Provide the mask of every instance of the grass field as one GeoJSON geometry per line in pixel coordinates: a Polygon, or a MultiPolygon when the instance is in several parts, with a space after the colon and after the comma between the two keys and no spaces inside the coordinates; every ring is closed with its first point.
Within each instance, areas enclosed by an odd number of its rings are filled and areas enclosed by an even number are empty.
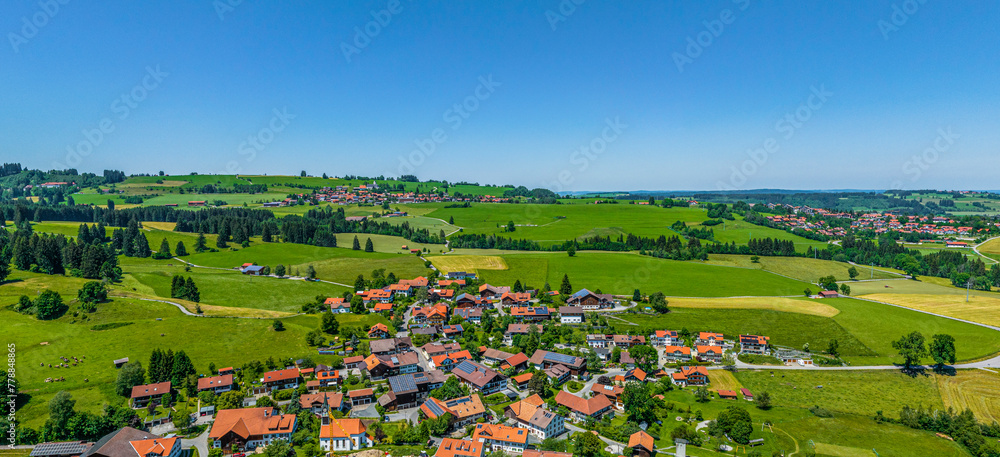
{"type": "Polygon", "coordinates": [[[840,313],[840,310],[821,300],[802,298],[764,297],[740,297],[738,298],[672,298],[668,300],[670,306],[676,308],[738,309],[754,309],[806,314],[824,317],[833,317],[840,313]]]}
{"type": "MultiPolygon", "coordinates": [[[[879,456],[886,457],[936,456],[949,457],[966,457],[971,455],[957,443],[937,437],[934,433],[911,429],[903,426],[886,424],[875,424],[870,417],[872,413],[860,416],[850,416],[838,415],[833,418],[823,418],[813,417],[787,422],[776,422],[774,430],[788,433],[797,438],[797,443],[802,451],[806,450],[811,439],[816,445],[817,456],[832,457],[849,457],[874,456],[871,450],[877,451],[879,456]]],[[[801,452],[794,455],[805,455],[801,452]]]]}
{"type": "Polygon", "coordinates": [[[1000,326],[1000,298],[977,296],[972,296],[967,304],[965,297],[960,295],[901,294],[869,294],[862,297],[910,308],[920,310],[995,326],[1000,326]]]}
{"type": "Polygon", "coordinates": [[[1000,260],[1000,238],[996,238],[988,241],[978,248],[979,252],[995,260],[1000,260]]]}
{"type": "Polygon", "coordinates": [[[482,256],[460,255],[447,255],[443,256],[437,256],[427,257],[441,272],[458,271],[478,272],[480,270],[507,270],[508,266],[503,257],[497,256],[482,256]]]}
{"type": "Polygon", "coordinates": [[[709,370],[708,374],[711,390],[715,391],[724,390],[730,390],[738,392],[743,386],[730,371],[724,370],[709,370]]]}
{"type": "MultiPolygon", "coordinates": [[[[958,360],[970,360],[1000,352],[1000,333],[990,329],[949,319],[933,316],[906,309],[858,300],[843,298],[836,299],[823,299],[824,302],[841,311],[832,319],[852,334],[866,346],[879,355],[877,358],[844,356],[846,361],[856,364],[871,364],[877,361],[884,363],[898,363],[902,361],[891,346],[891,341],[913,331],[920,331],[928,340],[935,334],[951,334],[955,339],[958,360]]],[[[932,363],[928,357],[925,362],[932,363]]]]}
{"type": "Polygon", "coordinates": [[[508,266],[506,270],[481,270],[481,277],[494,284],[513,284],[516,280],[540,288],[546,281],[554,288],[558,287],[564,274],[568,275],[575,288],[599,289],[605,293],[630,294],[637,288],[648,294],[660,291],[669,296],[715,297],[800,295],[810,284],[760,271],[660,259],[626,252],[606,252],[584,251],[571,258],[565,253],[540,253],[504,254],[500,255],[508,266]]]}
{"type": "Polygon", "coordinates": [[[1000,421],[1000,374],[982,370],[959,370],[952,376],[935,375],[940,393],[945,407],[953,407],[957,412],[970,408],[980,421],[987,423],[1000,421]]]}
{"type": "Polygon", "coordinates": [[[367,238],[371,239],[373,244],[373,249],[377,252],[410,255],[409,249],[427,249],[432,253],[439,253],[443,252],[447,249],[444,244],[427,244],[415,243],[404,238],[395,236],[372,234],[338,233],[336,235],[338,247],[351,249],[356,235],[362,250],[365,248],[367,238]],[[407,249],[403,249],[405,245],[407,249]]]}
{"type": "MultiPolygon", "coordinates": [[[[454,217],[455,225],[462,227],[466,233],[501,234],[505,236],[535,240],[544,246],[593,235],[614,236],[627,232],[642,236],[652,237],[678,235],[669,226],[675,222],[680,221],[693,227],[708,219],[705,210],[697,208],[662,208],[653,206],[620,204],[612,205],[596,205],[577,202],[572,204],[550,205],[473,204],[470,208],[444,208],[442,204],[439,209],[427,215],[444,220],[454,217]],[[511,221],[517,226],[515,232],[509,233],[500,230],[511,221]]],[[[805,251],[808,246],[821,247],[826,243],[812,241],[780,230],[754,225],[738,220],[729,222],[724,226],[713,226],[716,241],[746,243],[752,236],[758,238],[768,237],[794,241],[798,250],[805,251]]]]}
{"type": "Polygon", "coordinates": [[[915,407],[922,405],[932,410],[942,408],[944,404],[939,393],[935,379],[929,375],[909,376],[898,371],[839,371],[759,370],[751,371],[743,370],[735,374],[735,378],[754,393],[765,392],[771,393],[773,405],[806,408],[816,405],[835,412],[871,416],[880,409],[887,416],[896,418],[904,405],[915,407]]]}
{"type": "Polygon", "coordinates": [[[618,332],[640,331],[643,335],[659,329],[681,330],[685,328],[692,332],[707,331],[724,333],[727,338],[736,338],[740,334],[753,334],[770,336],[772,344],[800,348],[808,342],[812,348],[825,348],[831,339],[837,339],[843,356],[874,357],[878,355],[831,318],[795,313],[761,310],[729,309],[701,309],[675,308],[669,314],[656,316],[642,315],[620,315],[620,319],[608,319],[609,324],[618,332]]]}
{"type": "MultiPolygon", "coordinates": [[[[760,257],[758,263],[754,263],[750,260],[750,256],[719,254],[711,254],[707,263],[715,265],[758,269],[814,283],[821,277],[832,275],[841,281],[849,280],[848,269],[852,266],[847,263],[799,257],[760,257]]],[[[859,274],[858,279],[868,279],[873,276],[877,279],[889,279],[900,278],[901,276],[885,270],[871,270],[865,267],[857,267],[859,274]]]]}

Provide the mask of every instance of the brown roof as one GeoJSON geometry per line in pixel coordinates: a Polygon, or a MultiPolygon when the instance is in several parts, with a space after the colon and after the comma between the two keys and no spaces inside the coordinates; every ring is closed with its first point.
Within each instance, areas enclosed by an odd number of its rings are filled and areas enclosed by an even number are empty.
{"type": "Polygon", "coordinates": [[[556,397],[556,402],[561,405],[565,406],[571,410],[589,416],[604,409],[612,406],[609,398],[603,395],[598,395],[586,400],[582,398],[564,391],[560,391],[556,397]]]}
{"type": "Polygon", "coordinates": [[[653,450],[655,441],[653,437],[644,431],[638,431],[630,436],[628,444],[628,447],[633,448],[637,446],[640,446],[647,450],[651,451],[653,450]]]}
{"type": "Polygon", "coordinates": [[[142,397],[162,395],[170,392],[171,388],[171,381],[164,381],[166,382],[136,386],[133,387],[131,393],[131,398],[138,398],[142,397]]]}
{"type": "Polygon", "coordinates": [[[244,439],[254,436],[258,436],[267,434],[290,433],[294,428],[296,419],[295,415],[283,415],[279,409],[268,407],[240,409],[231,409],[218,411],[214,423],[211,428],[209,438],[218,439],[231,432],[244,439]]]}
{"type": "Polygon", "coordinates": [[[267,372],[263,374],[263,379],[265,383],[270,382],[277,382],[296,379],[301,375],[297,368],[288,368],[290,369],[279,370],[267,372]]]}
{"type": "Polygon", "coordinates": [[[325,404],[331,408],[338,409],[341,407],[343,400],[343,393],[321,392],[320,393],[300,395],[300,406],[305,409],[311,408],[315,405],[325,404]]]}
{"type": "Polygon", "coordinates": [[[161,436],[129,427],[125,427],[108,434],[104,436],[85,452],[80,457],[87,457],[96,456],[107,457],[132,456],[135,452],[130,442],[134,441],[152,439],[161,439],[161,436]]]}
{"type": "Polygon", "coordinates": [[[509,443],[517,443],[522,445],[526,445],[528,436],[528,431],[521,428],[511,427],[503,425],[487,424],[480,423],[476,425],[473,435],[473,440],[488,439],[509,443]]]}
{"type": "Polygon", "coordinates": [[[222,386],[233,385],[233,374],[228,374],[226,375],[207,377],[198,379],[197,389],[199,390],[215,388],[222,386]]]}
{"type": "Polygon", "coordinates": [[[562,306],[558,308],[558,313],[562,315],[567,314],[583,314],[584,312],[582,307],[576,306],[562,306]]]}
{"type": "Polygon", "coordinates": [[[350,391],[347,393],[349,397],[354,398],[374,395],[373,389],[369,388],[365,389],[359,389],[350,391]]]}

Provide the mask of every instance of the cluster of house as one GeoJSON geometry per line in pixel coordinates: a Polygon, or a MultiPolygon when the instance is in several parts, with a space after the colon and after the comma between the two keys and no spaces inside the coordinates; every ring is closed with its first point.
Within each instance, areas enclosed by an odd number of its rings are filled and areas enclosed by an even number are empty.
{"type": "Polygon", "coordinates": [[[823,209],[775,204],[767,204],[772,208],[776,206],[786,206],[793,211],[795,215],[779,215],[767,216],[768,220],[775,225],[813,232],[833,237],[844,237],[848,231],[842,227],[832,226],[819,217],[825,217],[851,220],[851,230],[871,230],[877,233],[884,233],[892,231],[903,233],[914,233],[923,235],[944,237],[951,236],[971,236],[976,234],[976,230],[969,226],[958,226],[958,222],[946,216],[923,216],[907,215],[907,222],[900,222],[899,216],[891,213],[875,212],[856,214],[841,212],[833,212],[823,209]]]}
{"type": "Polygon", "coordinates": [[[315,196],[317,201],[344,205],[357,204],[380,204],[384,202],[393,202],[402,204],[417,203],[450,202],[476,202],[499,203],[509,203],[513,199],[487,195],[477,196],[453,197],[444,192],[391,192],[381,189],[375,181],[370,184],[364,184],[356,186],[345,186],[325,187],[316,191],[315,196]]]}

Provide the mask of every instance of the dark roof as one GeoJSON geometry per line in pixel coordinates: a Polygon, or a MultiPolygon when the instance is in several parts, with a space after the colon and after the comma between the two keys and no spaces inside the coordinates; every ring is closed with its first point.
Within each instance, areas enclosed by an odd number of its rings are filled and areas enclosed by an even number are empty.
{"type": "Polygon", "coordinates": [[[32,457],[41,456],[65,456],[69,455],[74,456],[80,455],[87,451],[94,443],[79,441],[72,441],[70,442],[57,442],[43,443],[36,445],[30,454],[32,457]]]}
{"type": "Polygon", "coordinates": [[[139,430],[129,427],[125,427],[105,435],[99,440],[86,452],[81,457],[97,456],[106,457],[115,457],[132,456],[136,454],[129,441],[132,441],[163,438],[161,436],[139,430]]]}
{"type": "Polygon", "coordinates": [[[406,374],[404,375],[394,376],[388,378],[388,382],[392,391],[397,394],[415,392],[418,390],[416,384],[413,374],[406,374]]]}

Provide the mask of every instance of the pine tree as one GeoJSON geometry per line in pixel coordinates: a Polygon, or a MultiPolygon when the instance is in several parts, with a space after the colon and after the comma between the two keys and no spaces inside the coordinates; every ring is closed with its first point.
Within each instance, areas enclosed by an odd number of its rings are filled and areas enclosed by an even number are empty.
{"type": "Polygon", "coordinates": [[[161,258],[168,258],[172,257],[170,249],[169,243],[166,238],[163,238],[158,253],[161,258]]]}
{"type": "Polygon", "coordinates": [[[353,241],[352,248],[354,250],[360,250],[360,245],[359,240],[357,236],[355,236],[353,241]]]}
{"type": "Polygon", "coordinates": [[[572,292],[572,288],[567,274],[564,274],[561,285],[559,290],[560,294],[565,295],[570,295],[572,292]]]}
{"type": "Polygon", "coordinates": [[[219,229],[217,237],[216,246],[219,248],[227,248],[228,246],[227,241],[229,241],[230,233],[229,229],[228,224],[223,223],[219,229]]]}
{"type": "Polygon", "coordinates": [[[195,302],[200,302],[200,293],[192,278],[188,277],[186,281],[185,285],[187,289],[187,297],[185,297],[187,300],[195,302]]]}
{"type": "Polygon", "coordinates": [[[373,243],[372,241],[369,237],[366,241],[365,248],[365,252],[374,252],[373,243]]]}
{"type": "Polygon", "coordinates": [[[77,238],[78,241],[84,244],[90,244],[92,241],[91,232],[86,224],[81,224],[79,227],[77,238]]]}
{"type": "Polygon", "coordinates": [[[175,255],[179,257],[182,256],[187,256],[188,254],[186,250],[186,248],[183,242],[184,241],[178,241],[178,242],[175,249],[175,255]]]}
{"type": "Polygon", "coordinates": [[[175,275],[172,277],[171,292],[171,298],[179,298],[182,291],[183,285],[184,287],[184,282],[183,278],[179,275],[175,275]]]}
{"type": "Polygon", "coordinates": [[[147,239],[144,233],[139,233],[134,239],[135,246],[133,251],[134,257],[145,258],[150,257],[152,253],[147,239]]]}
{"type": "Polygon", "coordinates": [[[200,253],[204,252],[208,250],[206,237],[204,231],[200,232],[195,244],[195,252],[200,253]]]}
{"type": "Polygon", "coordinates": [[[272,238],[271,227],[269,223],[264,223],[262,229],[262,234],[261,234],[263,243],[264,242],[272,242],[272,238]]]}

